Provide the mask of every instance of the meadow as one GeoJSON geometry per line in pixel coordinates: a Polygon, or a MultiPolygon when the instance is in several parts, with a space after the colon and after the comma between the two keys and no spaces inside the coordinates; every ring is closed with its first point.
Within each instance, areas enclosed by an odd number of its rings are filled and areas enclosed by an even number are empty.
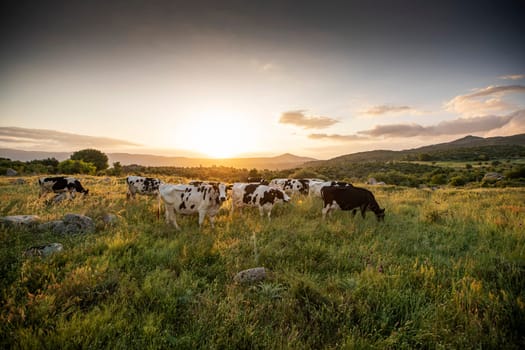
{"type": "MultiPolygon", "coordinates": [[[[67,212],[91,216],[98,223],[95,234],[66,236],[12,227],[2,227],[0,233],[0,348],[223,349],[337,349],[341,348],[400,349],[426,348],[445,349],[492,348],[517,350],[525,346],[525,188],[443,188],[435,191],[397,186],[368,187],[386,212],[385,222],[379,224],[370,211],[365,219],[339,211],[324,222],[321,218],[321,199],[296,197],[291,204],[274,207],[271,221],[260,218],[256,209],[246,209],[230,218],[228,201],[223,206],[212,230],[207,220],[200,231],[195,216],[178,219],[182,231],[176,231],[157,217],[157,199],[143,197],[128,202],[123,179],[84,176],[81,181],[90,191],[89,196],[52,205],[39,198],[35,177],[28,177],[26,184],[14,184],[11,178],[0,178],[0,216],[37,214],[43,221],[61,219],[67,212]],[[264,282],[246,285],[235,283],[233,278],[238,271],[263,265],[270,273],[264,282]],[[61,242],[65,250],[48,257],[27,257],[22,254],[29,246],[61,242]],[[119,220],[114,226],[104,225],[101,219],[106,212],[116,214],[119,220]]],[[[170,183],[187,180],[165,177],[170,183]]]]}

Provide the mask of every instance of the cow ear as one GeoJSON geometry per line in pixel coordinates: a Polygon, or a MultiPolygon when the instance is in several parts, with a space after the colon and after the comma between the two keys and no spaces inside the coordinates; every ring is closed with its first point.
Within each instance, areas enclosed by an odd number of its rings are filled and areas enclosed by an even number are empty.
{"type": "Polygon", "coordinates": [[[227,185],[226,188],[227,190],[231,190],[233,187],[233,185],[231,184],[229,185],[227,185]]]}

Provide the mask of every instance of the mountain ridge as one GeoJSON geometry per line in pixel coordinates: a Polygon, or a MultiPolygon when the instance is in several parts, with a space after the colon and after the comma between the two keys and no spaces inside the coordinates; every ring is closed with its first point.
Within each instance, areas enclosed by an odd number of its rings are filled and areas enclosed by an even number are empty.
{"type": "MultiPolygon", "coordinates": [[[[178,167],[221,166],[244,168],[250,168],[269,169],[271,170],[295,168],[307,162],[316,160],[313,158],[299,156],[287,153],[271,157],[247,157],[218,159],[210,158],[196,158],[180,156],[166,156],[150,154],[140,154],[120,152],[106,153],[110,165],[118,161],[123,165],[129,165],[134,164],[146,166],[154,166],[158,167],[167,166],[178,167]]],[[[54,158],[60,161],[68,159],[73,152],[26,151],[6,148],[0,149],[0,157],[8,158],[12,160],[27,161],[38,159],[54,158]]]]}

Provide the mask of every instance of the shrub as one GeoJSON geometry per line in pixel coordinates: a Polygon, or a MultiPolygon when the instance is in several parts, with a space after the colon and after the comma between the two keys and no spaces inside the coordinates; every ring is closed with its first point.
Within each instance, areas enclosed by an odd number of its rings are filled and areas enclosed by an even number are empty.
{"type": "Polygon", "coordinates": [[[85,162],[81,160],[73,160],[69,159],[59,163],[58,168],[58,172],[65,174],[95,174],[97,168],[93,164],[85,162]]]}

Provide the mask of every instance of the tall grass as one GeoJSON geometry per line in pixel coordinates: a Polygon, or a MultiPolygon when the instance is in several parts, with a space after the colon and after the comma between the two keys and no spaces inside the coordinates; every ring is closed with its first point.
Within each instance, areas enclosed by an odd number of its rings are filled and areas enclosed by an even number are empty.
{"type": "Polygon", "coordinates": [[[380,205],[386,208],[386,222],[378,223],[373,215],[351,217],[348,212],[337,212],[325,221],[321,221],[321,203],[319,199],[294,197],[293,203],[274,208],[271,221],[259,217],[258,211],[247,209],[230,217],[226,204],[217,219],[215,230],[206,222],[200,231],[196,217],[184,217],[179,220],[182,230],[176,231],[156,216],[157,200],[144,197],[127,202],[123,181],[89,177],[82,180],[91,191],[88,197],[51,205],[37,198],[36,185],[13,185],[6,179],[0,179],[0,215],[36,214],[45,220],[59,219],[66,213],[83,213],[97,221],[97,232],[90,235],[62,236],[52,233],[5,227],[0,232],[0,285],[1,293],[0,347],[5,348],[272,348],[523,348],[525,344],[525,190],[516,188],[471,190],[447,189],[432,191],[389,186],[372,188],[380,205]],[[238,271],[262,265],[270,271],[266,280],[254,285],[235,284],[233,278],[238,271]],[[46,258],[22,256],[29,246],[61,241],[65,251],[46,258]],[[115,226],[105,226],[101,219],[106,212],[117,214],[119,220],[115,226]]]}

